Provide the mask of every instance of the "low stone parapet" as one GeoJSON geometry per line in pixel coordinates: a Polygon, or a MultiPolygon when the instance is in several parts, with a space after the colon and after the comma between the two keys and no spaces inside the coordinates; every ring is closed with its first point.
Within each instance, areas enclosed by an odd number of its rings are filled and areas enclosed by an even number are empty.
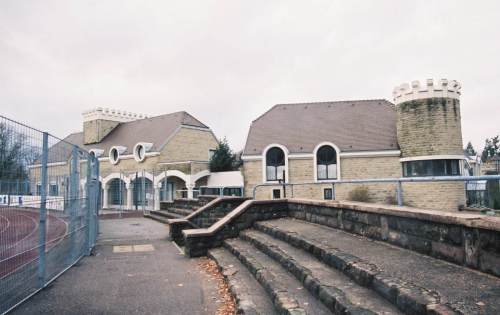
{"type": "Polygon", "coordinates": [[[263,201],[255,200],[245,200],[242,204],[212,225],[208,228],[194,229],[188,229],[182,231],[184,239],[185,253],[190,257],[194,257],[206,255],[208,249],[222,245],[223,240],[238,236],[240,231],[252,226],[255,221],[266,220],[288,216],[288,209],[286,199],[278,199],[276,200],[267,200],[263,201]]]}
{"type": "Polygon", "coordinates": [[[183,246],[184,242],[182,230],[186,229],[203,228],[209,227],[218,220],[223,217],[244,202],[247,198],[237,197],[218,197],[213,199],[204,199],[208,202],[192,213],[182,219],[169,219],[168,223],[170,227],[169,234],[169,239],[183,246]]]}

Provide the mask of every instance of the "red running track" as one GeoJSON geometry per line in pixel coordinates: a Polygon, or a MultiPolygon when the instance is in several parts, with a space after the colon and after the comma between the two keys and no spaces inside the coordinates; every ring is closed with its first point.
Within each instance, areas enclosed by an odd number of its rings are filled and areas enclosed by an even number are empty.
{"type": "MultiPolygon", "coordinates": [[[[0,279],[13,272],[20,267],[38,258],[39,252],[38,246],[39,244],[39,214],[37,210],[30,210],[25,208],[7,207],[0,207],[0,279]]],[[[46,251],[57,244],[60,239],[67,233],[67,222],[62,218],[52,214],[48,211],[47,217],[46,242],[46,251]]]]}

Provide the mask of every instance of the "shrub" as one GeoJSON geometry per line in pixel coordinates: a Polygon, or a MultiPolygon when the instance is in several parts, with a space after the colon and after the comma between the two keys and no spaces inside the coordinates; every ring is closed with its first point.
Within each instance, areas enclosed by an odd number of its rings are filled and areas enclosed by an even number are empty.
{"type": "Polygon", "coordinates": [[[349,192],[348,199],[352,201],[367,202],[369,201],[368,188],[365,186],[359,186],[349,192]]]}

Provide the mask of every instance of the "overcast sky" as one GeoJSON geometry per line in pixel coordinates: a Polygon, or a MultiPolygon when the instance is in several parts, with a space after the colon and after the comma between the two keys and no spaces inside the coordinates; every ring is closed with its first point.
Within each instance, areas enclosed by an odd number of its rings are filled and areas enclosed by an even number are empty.
{"type": "Polygon", "coordinates": [[[82,129],[81,112],[97,106],[114,108],[153,115],[186,110],[212,128],[218,137],[226,136],[235,150],[243,149],[250,122],[277,103],[383,98],[390,100],[394,86],[414,79],[439,78],[456,79],[462,83],[462,122],[464,143],[471,140],[478,150],[483,147],[484,139],[500,133],[500,1],[258,1],[219,0],[215,1],[64,1],[37,1],[1,0],[0,5],[0,114],[61,136],[82,129]]]}

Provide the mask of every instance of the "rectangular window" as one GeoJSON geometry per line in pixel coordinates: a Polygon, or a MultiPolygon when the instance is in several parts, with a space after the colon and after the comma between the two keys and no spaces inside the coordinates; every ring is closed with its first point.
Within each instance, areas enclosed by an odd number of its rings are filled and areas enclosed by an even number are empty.
{"type": "Polygon", "coordinates": [[[216,150],[214,149],[209,149],[209,154],[208,158],[209,156],[209,161],[212,159],[215,154],[216,150]]]}
{"type": "Polygon", "coordinates": [[[411,161],[403,162],[403,177],[412,177],[435,176],[456,176],[460,175],[460,160],[451,160],[440,159],[436,160],[429,160],[411,161]]]}
{"type": "Polygon", "coordinates": [[[276,167],[274,166],[267,166],[266,169],[266,179],[269,181],[273,181],[277,180],[276,175],[276,167]]]}
{"type": "Polygon", "coordinates": [[[56,184],[50,184],[49,191],[49,195],[52,196],[58,196],[58,185],[56,184]]]}
{"type": "Polygon", "coordinates": [[[281,189],[273,189],[272,193],[273,197],[273,199],[280,199],[281,197],[281,189]]]}
{"type": "Polygon", "coordinates": [[[325,165],[317,165],[317,174],[318,179],[327,179],[327,166],[325,165]]]}
{"type": "Polygon", "coordinates": [[[325,188],[324,191],[324,200],[333,200],[333,189],[331,188],[325,188]]]}
{"type": "Polygon", "coordinates": [[[39,196],[41,195],[41,184],[37,184],[36,187],[36,195],[39,196]]]}
{"type": "Polygon", "coordinates": [[[267,166],[266,169],[266,180],[269,181],[276,181],[283,180],[283,176],[285,171],[285,166],[267,166]]]}

